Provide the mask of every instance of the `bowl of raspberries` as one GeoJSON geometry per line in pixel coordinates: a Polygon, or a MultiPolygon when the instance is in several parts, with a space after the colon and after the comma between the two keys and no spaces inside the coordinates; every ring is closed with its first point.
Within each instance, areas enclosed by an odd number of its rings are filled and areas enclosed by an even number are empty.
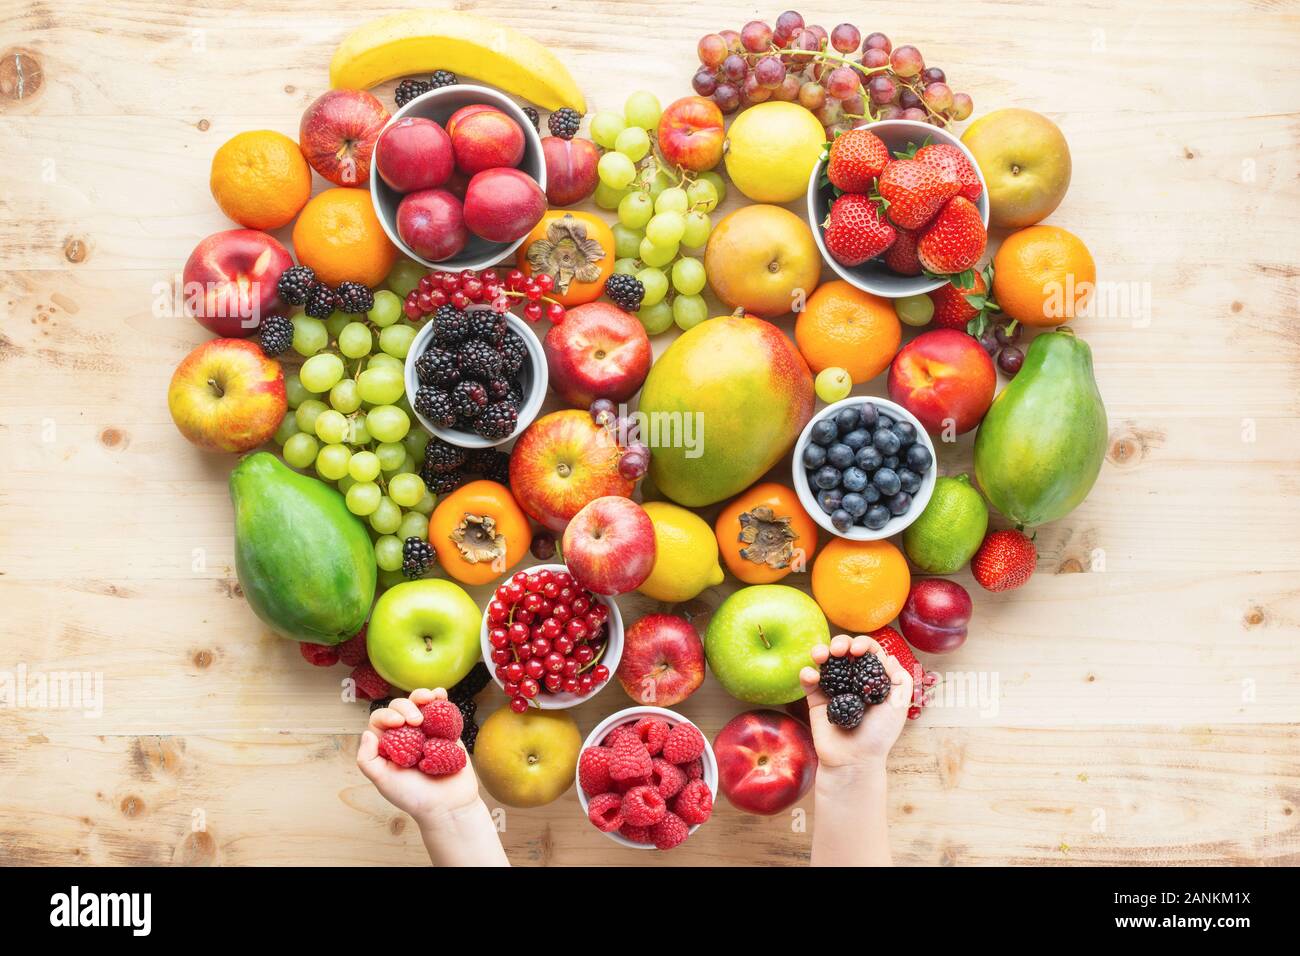
{"type": "Polygon", "coordinates": [[[673,849],[710,818],[718,786],[718,769],[713,751],[700,728],[674,711],[651,706],[638,706],[619,711],[602,721],[589,735],[580,754],[576,773],[579,801],[591,824],[620,845],[634,849],[673,849]]]}
{"type": "Polygon", "coordinates": [[[439,439],[462,448],[486,448],[500,445],[519,435],[537,415],[545,397],[548,381],[546,363],[540,342],[525,322],[510,312],[499,313],[486,305],[472,304],[462,310],[450,303],[438,307],[413,340],[404,369],[406,395],[420,423],[439,439]]]}

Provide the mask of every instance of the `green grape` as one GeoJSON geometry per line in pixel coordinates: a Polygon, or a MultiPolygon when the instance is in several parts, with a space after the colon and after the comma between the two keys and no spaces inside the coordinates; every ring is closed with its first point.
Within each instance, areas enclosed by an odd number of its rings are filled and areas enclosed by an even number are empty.
{"type": "Polygon", "coordinates": [[[334,310],[325,320],[325,326],[331,340],[336,340],[344,327],[345,327],[353,321],[352,316],[339,310],[334,310]]]}
{"type": "Polygon", "coordinates": [[[899,319],[908,326],[919,327],[927,324],[933,319],[934,307],[933,301],[928,295],[922,294],[900,297],[894,300],[894,308],[899,319]]]}
{"type": "Polygon", "coordinates": [[[640,172],[638,179],[638,186],[648,192],[652,200],[657,198],[664,190],[673,187],[677,182],[667,171],[654,166],[648,166],[640,172]]]}
{"type": "Polygon", "coordinates": [[[315,460],[319,446],[317,440],[311,434],[301,431],[286,440],[283,450],[283,455],[286,463],[296,468],[306,468],[315,460]]]}
{"type": "MultiPolygon", "coordinates": [[[[399,298],[403,299],[417,287],[419,281],[428,271],[424,266],[412,260],[404,258],[399,258],[389,272],[385,280],[386,284],[399,298]]],[[[380,297],[376,292],[376,302],[380,297]]],[[[370,320],[375,321],[372,315],[370,320]]],[[[386,323],[375,323],[382,325],[386,323]]]]}
{"type": "Polygon", "coordinates": [[[335,483],[340,492],[346,495],[346,492],[357,482],[350,474],[344,476],[335,483]]]}
{"type": "Polygon", "coordinates": [[[658,125],[662,110],[659,100],[653,93],[646,91],[637,91],[630,95],[624,105],[624,116],[629,124],[646,130],[655,129],[658,125]]]}
{"type": "MultiPolygon", "coordinates": [[[[411,284],[407,292],[396,293],[388,290],[379,290],[374,293],[374,304],[367,314],[367,318],[375,325],[381,328],[391,326],[399,320],[404,317],[403,300],[406,294],[416,286],[419,276],[411,284]]],[[[423,270],[416,266],[422,273],[423,270]]]]}
{"type": "Polygon", "coordinates": [[[636,177],[636,168],[631,159],[619,152],[607,152],[599,160],[597,170],[600,181],[613,189],[626,189],[636,177]]]}
{"type": "Polygon", "coordinates": [[[614,189],[603,182],[599,182],[593,195],[593,199],[599,208],[609,211],[616,210],[621,201],[627,193],[627,189],[614,189]]]}
{"type": "Polygon", "coordinates": [[[379,338],[379,344],[382,351],[398,359],[405,359],[417,332],[412,327],[398,324],[382,329],[379,338]]]}
{"type": "Polygon", "coordinates": [[[659,267],[665,266],[677,256],[679,249],[679,243],[675,242],[666,246],[657,246],[648,235],[640,244],[639,251],[639,259],[648,266],[659,267]]]}
{"type": "Polygon", "coordinates": [[[383,405],[372,409],[367,416],[367,428],[372,437],[381,442],[400,442],[410,429],[410,419],[406,412],[394,405],[383,405]]]}
{"type": "Polygon", "coordinates": [[[371,367],[364,370],[357,377],[357,390],[361,400],[371,405],[389,405],[397,401],[404,393],[404,382],[401,370],[385,366],[377,368],[371,367]]]}
{"type": "Polygon", "coordinates": [[[380,487],[375,483],[370,481],[364,482],[359,481],[348,489],[345,496],[345,502],[349,511],[356,515],[364,517],[373,513],[378,507],[383,496],[380,487]]]}
{"type": "Polygon", "coordinates": [[[817,374],[814,383],[815,392],[820,399],[828,404],[845,399],[850,393],[853,385],[852,380],[847,370],[841,367],[825,367],[817,374]]]}
{"type": "Polygon", "coordinates": [[[673,265],[671,274],[673,287],[680,293],[693,296],[698,294],[704,289],[707,279],[705,268],[700,260],[693,257],[686,256],[677,260],[673,265]]]}
{"type": "Polygon", "coordinates": [[[669,286],[668,278],[661,269],[656,267],[646,267],[635,274],[644,287],[645,291],[642,301],[642,307],[652,306],[662,301],[666,296],[669,286]]]}
{"type": "Polygon", "coordinates": [[[645,130],[638,126],[629,126],[617,136],[615,143],[615,149],[635,163],[639,161],[648,154],[650,146],[649,138],[645,130]]]}
{"type": "Polygon", "coordinates": [[[684,234],[685,226],[684,217],[680,212],[672,211],[658,212],[648,223],[645,231],[646,237],[658,248],[674,247],[679,244],[684,234]]]}
{"type": "Polygon", "coordinates": [[[411,430],[403,440],[403,444],[412,458],[422,459],[431,436],[421,428],[411,430]]]}
{"type": "Polygon", "coordinates": [[[311,357],[328,345],[329,337],[325,324],[320,320],[300,313],[291,319],[294,329],[292,341],[292,350],[305,357],[311,357]]]}
{"type": "Polygon", "coordinates": [[[668,212],[685,213],[690,206],[687,191],[681,187],[673,186],[662,191],[654,201],[655,213],[661,213],[668,212]]]}
{"type": "Polygon", "coordinates": [[[386,472],[392,472],[401,466],[407,454],[405,447],[397,441],[384,442],[376,446],[374,450],[382,470],[386,472]]]}
{"type": "Polygon", "coordinates": [[[635,275],[640,267],[637,258],[632,257],[616,259],[613,272],[620,274],[635,275]]]}
{"type": "Polygon", "coordinates": [[[699,210],[706,213],[711,212],[717,207],[719,199],[717,191],[712,182],[702,179],[697,179],[686,188],[686,193],[690,208],[699,210]]]}
{"type": "Polygon", "coordinates": [[[295,413],[295,418],[299,431],[315,435],[315,423],[318,416],[327,410],[327,406],[317,399],[308,399],[300,404],[295,413]]]}
{"type": "Polygon", "coordinates": [[[403,461],[397,470],[397,473],[410,473],[414,474],[418,472],[419,468],[414,458],[408,453],[404,457],[403,461]]]}
{"type": "Polygon", "coordinates": [[[353,321],[348,323],[340,332],[338,338],[338,346],[343,355],[349,358],[360,358],[369,354],[373,346],[373,338],[369,328],[365,323],[353,321]]]}
{"type": "Polygon", "coordinates": [[[673,314],[672,309],[668,302],[661,300],[653,305],[644,307],[636,314],[648,335],[657,335],[667,330],[673,323],[673,314]]]}
{"type": "Polygon", "coordinates": [[[282,420],[273,437],[276,444],[283,446],[288,439],[294,435],[299,433],[294,412],[291,410],[286,412],[282,420]]]}
{"type": "Polygon", "coordinates": [[[397,535],[403,542],[407,537],[427,538],[429,522],[427,516],[415,510],[404,512],[401,524],[398,529],[397,535]]]}
{"type": "Polygon", "coordinates": [[[727,187],[725,182],[719,174],[713,171],[705,171],[697,175],[696,180],[707,182],[713,186],[716,194],[718,205],[724,200],[727,194],[727,187]]]}
{"type": "Polygon", "coordinates": [[[295,410],[301,403],[309,398],[310,394],[302,385],[298,373],[294,371],[285,375],[285,388],[288,407],[295,410]]]}
{"type": "Polygon", "coordinates": [[[683,216],[684,226],[682,244],[690,248],[701,248],[706,245],[712,228],[711,220],[708,214],[697,210],[692,210],[683,216]]]}
{"type": "Polygon", "coordinates": [[[636,191],[627,194],[620,202],[618,208],[618,214],[619,222],[630,229],[637,230],[643,229],[654,213],[654,202],[647,192],[636,191]]]}
{"type": "Polygon", "coordinates": [[[299,373],[302,384],[308,391],[318,394],[327,392],[344,377],[345,369],[342,359],[336,354],[325,352],[312,356],[302,366],[299,373]]]}
{"type": "Polygon", "coordinates": [[[329,395],[329,403],[331,407],[345,414],[349,414],[360,408],[361,400],[355,380],[351,379],[344,379],[331,388],[329,395]]]}
{"type": "Polygon", "coordinates": [[[374,452],[367,450],[362,450],[352,455],[349,464],[348,472],[352,479],[359,482],[375,481],[381,470],[380,460],[374,452]]]}
{"type": "Polygon", "coordinates": [[[403,364],[401,360],[383,352],[377,352],[367,360],[367,370],[372,369],[390,368],[396,370],[400,375],[403,371],[403,364]]]}
{"type": "Polygon", "coordinates": [[[392,535],[400,525],[402,517],[402,512],[399,506],[388,496],[383,496],[370,516],[370,524],[373,529],[381,534],[392,535]]]}
{"type": "Polygon", "coordinates": [[[689,330],[708,318],[708,306],[701,295],[678,294],[673,300],[671,309],[674,322],[683,330],[689,330]]]}
{"type": "Polygon", "coordinates": [[[316,468],[321,477],[330,481],[335,481],[339,480],[347,475],[351,456],[350,450],[344,444],[330,443],[321,448],[316,459],[316,468]]]}
{"type": "Polygon", "coordinates": [[[405,412],[409,419],[414,417],[413,409],[411,407],[404,394],[393,403],[393,404],[404,412],[405,412]]]}
{"type": "Polygon", "coordinates": [[[436,508],[437,497],[427,490],[425,494],[417,504],[413,506],[413,511],[422,515],[427,516],[436,508]]]}
{"type": "Polygon", "coordinates": [[[347,437],[349,429],[348,419],[339,411],[332,409],[328,409],[317,416],[315,423],[315,432],[318,438],[325,442],[330,444],[342,442],[347,437]]]}
{"type": "Polygon", "coordinates": [[[393,501],[404,508],[412,507],[422,498],[426,490],[424,482],[416,473],[402,472],[392,477],[388,483],[388,492],[393,501]]]}
{"type": "Polygon", "coordinates": [[[375,541],[374,546],[376,562],[380,569],[386,571],[399,571],[404,561],[402,538],[392,535],[382,535],[375,541]]]}
{"type": "Polygon", "coordinates": [[[640,242],[645,237],[641,230],[627,227],[620,222],[613,225],[612,230],[615,240],[615,253],[618,258],[635,258],[639,251],[640,242]]]}
{"type": "Polygon", "coordinates": [[[590,124],[590,135],[597,144],[607,149],[614,149],[618,135],[627,127],[623,116],[613,111],[603,110],[596,113],[593,117],[590,124]]]}
{"type": "Polygon", "coordinates": [[[350,432],[347,440],[348,444],[355,446],[364,446],[370,443],[371,439],[366,424],[366,416],[363,414],[352,418],[350,421],[350,432]]]}

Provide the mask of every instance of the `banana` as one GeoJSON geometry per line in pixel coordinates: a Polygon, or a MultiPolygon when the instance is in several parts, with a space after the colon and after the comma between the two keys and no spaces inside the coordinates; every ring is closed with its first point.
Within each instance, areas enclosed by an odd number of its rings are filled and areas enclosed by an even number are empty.
{"type": "Polygon", "coordinates": [[[390,79],[442,69],[485,82],[551,111],[567,105],[582,113],[586,112],[584,97],[562,61],[536,41],[507,26],[468,14],[447,10],[413,10],[376,19],[360,27],[340,43],[330,64],[330,81],[333,88],[367,89],[390,79]]]}

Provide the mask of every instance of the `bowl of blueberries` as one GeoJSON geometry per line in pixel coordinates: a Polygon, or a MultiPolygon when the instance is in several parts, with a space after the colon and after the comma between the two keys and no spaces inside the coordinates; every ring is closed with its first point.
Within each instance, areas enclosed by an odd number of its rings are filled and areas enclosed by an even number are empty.
{"type": "Polygon", "coordinates": [[[793,451],[793,475],[795,488],[806,511],[819,525],[837,536],[858,541],[880,540],[901,532],[923,512],[931,497],[937,477],[934,446],[918,420],[904,408],[888,400],[872,397],[851,397],[828,405],[806,425],[793,451]]]}

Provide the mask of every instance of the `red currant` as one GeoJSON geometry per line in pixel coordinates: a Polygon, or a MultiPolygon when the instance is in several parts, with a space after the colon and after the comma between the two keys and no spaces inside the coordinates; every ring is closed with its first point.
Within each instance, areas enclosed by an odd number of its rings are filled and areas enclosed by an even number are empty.
{"type": "Polygon", "coordinates": [[[520,681],[519,688],[519,693],[524,697],[530,699],[536,697],[540,688],[537,680],[530,677],[520,681]]]}
{"type": "Polygon", "coordinates": [[[588,663],[594,659],[594,652],[588,644],[583,644],[578,646],[574,649],[573,656],[580,664],[584,664],[588,663]]]}
{"type": "Polygon", "coordinates": [[[415,293],[411,293],[405,301],[403,307],[403,311],[407,318],[414,320],[421,318],[424,314],[417,300],[415,293]]]}
{"type": "Polygon", "coordinates": [[[543,596],[532,591],[530,583],[530,592],[525,595],[520,603],[523,608],[528,612],[536,614],[540,609],[544,601],[543,596]]]}
{"type": "Polygon", "coordinates": [[[508,627],[508,633],[510,642],[514,644],[521,644],[528,640],[530,636],[530,630],[527,624],[520,621],[516,621],[508,627]]]}
{"type": "Polygon", "coordinates": [[[589,630],[586,622],[581,619],[575,618],[567,623],[565,631],[568,637],[575,641],[581,641],[586,639],[589,635],[589,630]]]}
{"type": "Polygon", "coordinates": [[[565,660],[561,673],[567,678],[577,676],[580,669],[579,663],[575,660],[571,658],[565,660]]]}
{"type": "Polygon", "coordinates": [[[561,324],[566,317],[566,309],[560,302],[551,302],[547,308],[547,317],[550,322],[555,325],[561,324]]]}
{"type": "Polygon", "coordinates": [[[460,280],[457,274],[449,272],[441,272],[438,278],[440,287],[445,291],[452,292],[458,289],[460,280]]]}
{"type": "Polygon", "coordinates": [[[591,601],[587,596],[582,595],[575,598],[571,603],[571,608],[575,616],[584,614],[591,608],[591,601]]]}
{"type": "Polygon", "coordinates": [[[524,597],[525,593],[524,587],[516,581],[512,581],[500,587],[499,592],[504,592],[503,600],[508,604],[512,605],[517,603],[524,597]]]}
{"type": "Polygon", "coordinates": [[[506,284],[508,289],[516,290],[522,285],[525,280],[524,273],[517,269],[511,271],[506,278],[506,284]]]}
{"type": "Polygon", "coordinates": [[[508,621],[510,614],[509,609],[504,602],[494,600],[489,603],[488,610],[488,619],[491,624],[502,624],[508,621]]]}
{"type": "Polygon", "coordinates": [[[504,681],[504,664],[497,663],[494,669],[495,678],[499,681],[504,681]]]}
{"type": "Polygon", "coordinates": [[[592,675],[588,674],[583,674],[579,679],[579,685],[580,693],[590,693],[594,686],[594,681],[592,675]]]}
{"type": "Polygon", "coordinates": [[[460,310],[466,309],[470,303],[470,299],[464,292],[457,290],[451,294],[450,299],[451,304],[456,308],[460,310]]]}
{"type": "Polygon", "coordinates": [[[516,682],[520,680],[525,675],[525,671],[523,665],[517,662],[512,662],[506,666],[505,671],[506,680],[516,682]]]}
{"type": "Polygon", "coordinates": [[[418,306],[422,314],[426,314],[434,309],[431,294],[425,293],[417,293],[416,300],[418,306]]]}
{"type": "Polygon", "coordinates": [[[551,614],[552,618],[560,622],[566,621],[572,616],[572,612],[569,606],[558,602],[552,609],[551,614]]]}
{"type": "Polygon", "coordinates": [[[563,670],[565,663],[565,657],[553,651],[546,655],[543,662],[546,670],[553,673],[557,673],[563,670]]]}
{"type": "Polygon", "coordinates": [[[545,675],[545,670],[544,666],[540,660],[536,658],[531,658],[524,664],[525,672],[530,678],[536,679],[540,679],[545,675]]]}
{"type": "Polygon", "coordinates": [[[510,707],[512,711],[519,714],[523,714],[530,708],[526,698],[520,696],[518,697],[513,697],[510,702],[510,707]]]}
{"type": "Polygon", "coordinates": [[[521,661],[525,661],[532,657],[532,649],[530,644],[526,643],[514,646],[514,652],[517,659],[521,661]]]}
{"type": "Polygon", "coordinates": [[[511,654],[508,648],[494,648],[491,653],[491,659],[494,664],[503,665],[508,663],[511,659],[511,654]]]}
{"type": "Polygon", "coordinates": [[[524,317],[527,321],[535,323],[541,320],[542,316],[542,309],[539,303],[535,302],[529,302],[524,309],[524,317]]]}
{"type": "Polygon", "coordinates": [[[504,682],[503,689],[508,696],[516,696],[518,693],[518,682],[507,680],[504,682]]]}
{"type": "Polygon", "coordinates": [[[563,632],[563,624],[553,616],[548,618],[540,625],[542,637],[552,640],[560,636],[563,632]]]}
{"type": "Polygon", "coordinates": [[[508,646],[509,640],[508,634],[505,628],[495,627],[489,633],[489,642],[495,648],[504,648],[508,646]]]}
{"type": "Polygon", "coordinates": [[[526,624],[531,624],[535,617],[534,613],[523,608],[517,608],[514,612],[514,621],[526,624]]]}
{"type": "Polygon", "coordinates": [[[435,287],[435,277],[433,273],[428,273],[420,278],[417,284],[417,289],[422,292],[431,292],[435,287]]]}
{"type": "Polygon", "coordinates": [[[605,665],[601,664],[595,666],[591,672],[593,679],[598,682],[603,683],[609,679],[609,669],[605,665]]]}
{"type": "Polygon", "coordinates": [[[435,310],[448,303],[448,296],[446,292],[440,289],[435,289],[430,294],[431,303],[435,310]]]}
{"type": "Polygon", "coordinates": [[[484,288],[483,283],[475,277],[465,281],[462,288],[466,296],[473,302],[481,302],[483,298],[484,288]]]}
{"type": "Polygon", "coordinates": [[[537,273],[533,278],[533,282],[544,292],[550,292],[554,287],[554,277],[548,273],[537,273]]]}
{"type": "Polygon", "coordinates": [[[567,677],[563,679],[561,686],[564,692],[572,694],[577,693],[579,685],[578,679],[575,677],[567,677]]]}
{"type": "Polygon", "coordinates": [[[543,678],[543,684],[548,691],[555,692],[559,690],[561,686],[563,678],[559,674],[553,673],[546,673],[543,678]]]}
{"type": "Polygon", "coordinates": [[[575,645],[573,639],[566,634],[555,639],[553,643],[553,648],[558,652],[566,656],[572,655],[575,645]]]}
{"type": "Polygon", "coordinates": [[[552,642],[548,639],[544,637],[540,637],[533,640],[530,645],[533,656],[538,657],[544,657],[552,651],[552,642]]]}
{"type": "Polygon", "coordinates": [[[491,307],[493,311],[499,314],[503,314],[507,312],[509,308],[509,299],[503,295],[493,296],[491,303],[491,307]]]}

